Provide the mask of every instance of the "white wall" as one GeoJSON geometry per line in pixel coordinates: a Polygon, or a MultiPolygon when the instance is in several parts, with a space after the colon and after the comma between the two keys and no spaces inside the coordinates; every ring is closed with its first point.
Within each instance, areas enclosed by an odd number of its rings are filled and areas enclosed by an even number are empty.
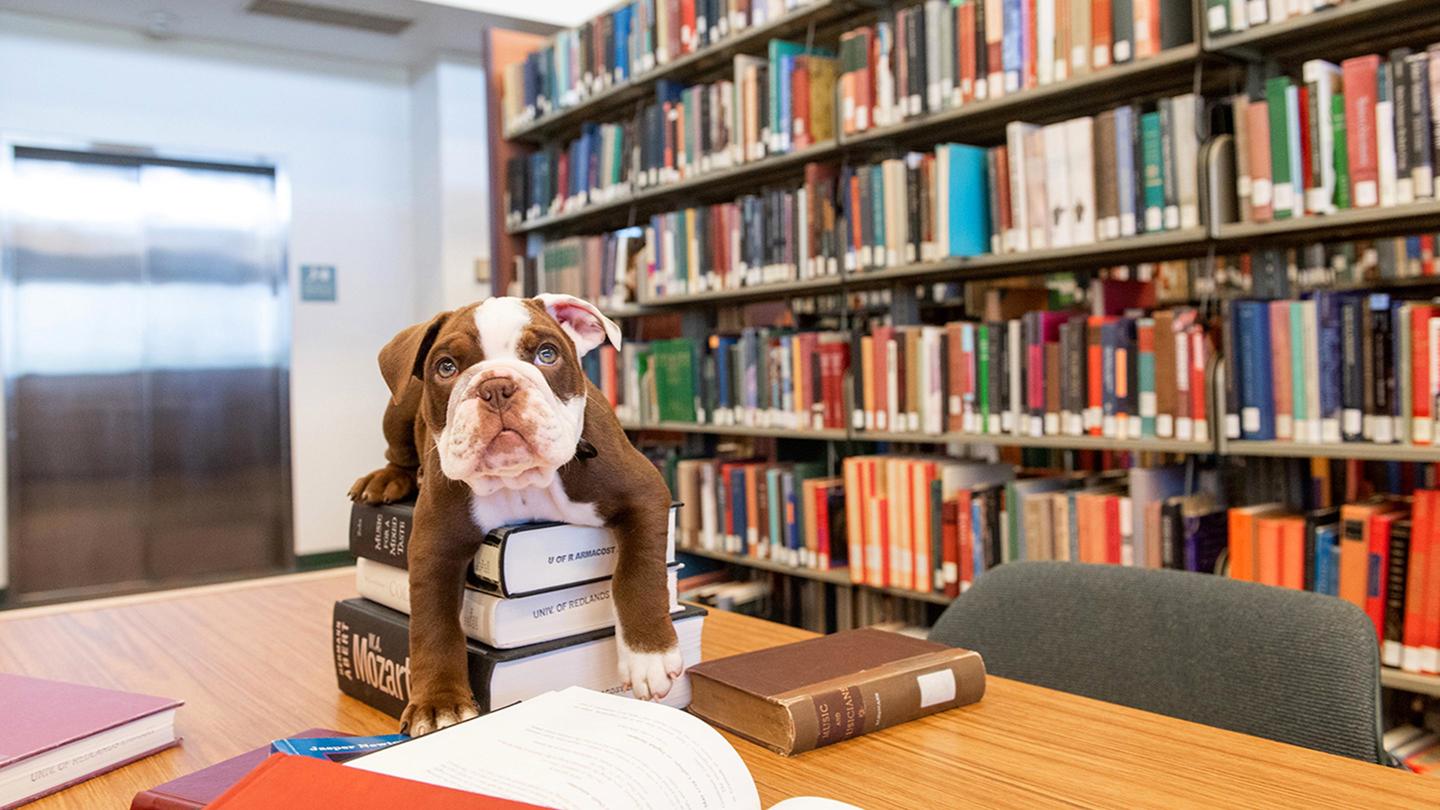
{"type": "MultiPolygon", "coordinates": [[[[277,159],[289,176],[291,207],[289,250],[293,324],[291,390],[295,552],[305,554],[344,548],[348,506],[343,496],[356,474],[383,463],[380,417],[387,394],[374,362],[378,349],[395,331],[417,320],[412,213],[410,80],[405,70],[335,62],[261,50],[183,41],[155,42],[136,34],[0,13],[0,130],[12,135],[57,136],[224,153],[261,154],[277,159]],[[304,263],[334,264],[338,271],[338,304],[299,303],[296,267],[304,263]]],[[[0,511],[0,588],[4,585],[4,514],[0,511]]]]}
{"type": "Polygon", "coordinates": [[[416,76],[412,94],[412,137],[417,305],[423,317],[441,310],[457,307],[489,295],[489,284],[476,281],[476,261],[490,261],[489,151],[486,109],[487,75],[481,66],[451,58],[437,62],[416,76]]]}

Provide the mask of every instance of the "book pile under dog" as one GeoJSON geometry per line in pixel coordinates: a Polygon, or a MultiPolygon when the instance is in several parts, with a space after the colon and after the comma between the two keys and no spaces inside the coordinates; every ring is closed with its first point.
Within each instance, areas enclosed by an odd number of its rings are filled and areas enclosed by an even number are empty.
{"type": "MultiPolygon", "coordinates": [[[[611,581],[616,559],[616,540],[608,529],[541,522],[497,529],[486,537],[467,576],[460,621],[468,640],[468,670],[478,709],[483,713],[572,685],[612,694],[630,694],[620,677],[614,636],[615,614],[611,598],[611,581]]],[[[357,589],[360,597],[337,602],[334,609],[334,662],[341,691],[398,719],[409,700],[409,586],[406,551],[412,523],[413,503],[373,506],[357,502],[352,508],[349,545],[357,560],[357,589]]],[[[681,606],[676,598],[675,515],[672,508],[667,554],[671,613],[686,668],[700,662],[703,608],[681,606]]],[[[683,709],[690,702],[689,681],[683,677],[660,702],[683,709]]]]}

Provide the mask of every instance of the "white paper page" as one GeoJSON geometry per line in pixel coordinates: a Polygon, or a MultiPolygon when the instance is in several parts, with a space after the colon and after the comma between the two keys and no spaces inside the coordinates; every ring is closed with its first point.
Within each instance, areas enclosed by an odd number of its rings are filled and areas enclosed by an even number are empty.
{"type": "Polygon", "coordinates": [[[677,810],[681,808],[706,808],[710,810],[760,810],[758,793],[746,767],[729,742],[701,720],[674,708],[571,687],[349,762],[352,767],[448,787],[557,808],[632,808],[636,810],[677,810]]]}

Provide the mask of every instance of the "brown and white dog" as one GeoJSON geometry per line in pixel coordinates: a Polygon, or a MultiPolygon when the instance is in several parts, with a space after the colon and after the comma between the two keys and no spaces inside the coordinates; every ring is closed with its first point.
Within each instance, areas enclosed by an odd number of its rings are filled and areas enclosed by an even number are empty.
{"type": "Polygon", "coordinates": [[[476,715],[467,672],[466,644],[459,618],[464,579],[486,531],[522,521],[545,520],[610,527],[619,540],[613,588],[621,679],[642,699],[664,698],[684,667],[668,611],[666,549],[670,495],[657,469],[629,443],[615,414],[581,369],[580,358],[606,341],[620,347],[620,329],[586,301],[562,294],[530,298],[498,297],[438,315],[399,333],[379,352],[379,367],[393,395],[385,411],[386,466],[355,481],[349,497],[372,504],[399,501],[418,491],[408,555],[411,602],[411,699],[401,719],[401,730],[418,736],[476,715]]]}

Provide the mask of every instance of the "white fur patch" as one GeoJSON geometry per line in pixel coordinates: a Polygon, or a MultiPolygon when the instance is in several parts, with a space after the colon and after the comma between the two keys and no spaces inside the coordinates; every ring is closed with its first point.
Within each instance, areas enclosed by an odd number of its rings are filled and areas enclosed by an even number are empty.
{"type": "Polygon", "coordinates": [[[619,672],[622,682],[629,685],[635,698],[643,700],[661,700],[668,694],[676,679],[683,673],[684,663],[678,644],[663,652],[649,653],[632,650],[625,641],[620,627],[617,623],[616,632],[619,672]]]}
{"type": "Polygon", "coordinates": [[[516,357],[516,346],[518,339],[533,317],[534,312],[517,297],[492,297],[479,305],[474,312],[481,347],[487,361],[516,357]]]}
{"type": "Polygon", "coordinates": [[[572,502],[558,477],[553,476],[547,484],[528,488],[500,489],[487,494],[473,493],[471,499],[471,514],[477,526],[486,533],[498,527],[533,521],[552,521],[589,526],[603,526],[604,522],[593,503],[572,502]]]}

